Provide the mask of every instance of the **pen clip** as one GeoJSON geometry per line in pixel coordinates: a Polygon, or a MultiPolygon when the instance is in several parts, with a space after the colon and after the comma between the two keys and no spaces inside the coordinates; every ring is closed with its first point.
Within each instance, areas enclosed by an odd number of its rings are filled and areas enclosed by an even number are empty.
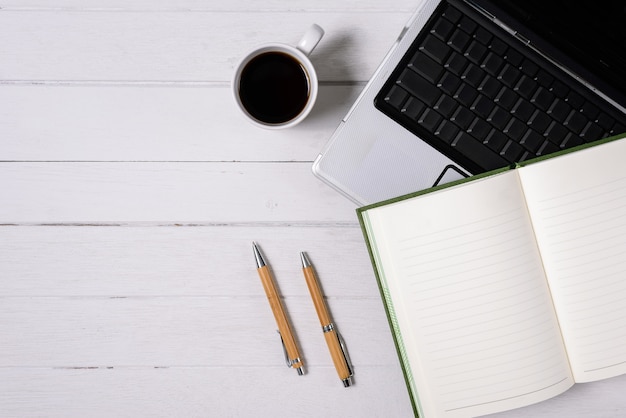
{"type": "Polygon", "coordinates": [[[281,334],[279,330],[277,330],[277,332],[279,335],[284,354],[285,359],[287,366],[291,368],[293,365],[293,361],[290,360],[288,354],[284,341],[281,334]]]}
{"type": "Polygon", "coordinates": [[[336,333],[342,353],[346,362],[346,365],[348,369],[349,375],[348,379],[350,379],[353,375],[353,367],[349,356],[343,339],[341,335],[337,330],[336,333]]]}
{"type": "MultiPolygon", "coordinates": [[[[292,368],[294,367],[294,364],[300,362],[300,358],[294,359],[290,359],[283,339],[281,334],[279,330],[277,330],[278,335],[279,334],[284,355],[287,367],[292,368]]],[[[299,375],[303,375],[304,374],[303,369],[302,367],[299,367],[296,369],[299,375]]]]}

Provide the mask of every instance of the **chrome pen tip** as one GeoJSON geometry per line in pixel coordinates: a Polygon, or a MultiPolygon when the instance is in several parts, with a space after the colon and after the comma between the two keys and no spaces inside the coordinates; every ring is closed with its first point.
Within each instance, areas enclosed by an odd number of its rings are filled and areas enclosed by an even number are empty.
{"type": "Polygon", "coordinates": [[[304,371],[303,367],[299,367],[296,369],[299,376],[303,376],[304,375],[304,371]]]}
{"type": "Polygon", "coordinates": [[[344,387],[347,387],[345,388],[352,386],[352,378],[350,377],[347,378],[342,380],[344,387]]]}
{"type": "Polygon", "coordinates": [[[302,265],[303,269],[311,266],[311,264],[308,258],[304,252],[302,252],[300,253],[302,265]]]}
{"type": "Polygon", "coordinates": [[[258,268],[264,267],[266,264],[256,243],[256,242],[253,241],[253,250],[256,262],[258,268]]]}

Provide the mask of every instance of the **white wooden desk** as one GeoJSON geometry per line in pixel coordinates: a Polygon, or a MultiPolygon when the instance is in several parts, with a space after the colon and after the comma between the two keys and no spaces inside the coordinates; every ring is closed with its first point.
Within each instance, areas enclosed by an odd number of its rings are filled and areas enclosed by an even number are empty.
{"type": "MultiPolygon", "coordinates": [[[[312,177],[309,166],[405,23],[419,0],[217,1],[199,0],[0,0],[0,417],[409,417],[412,413],[387,321],[352,204],[312,177]],[[237,114],[228,83],[236,62],[250,48],[269,41],[295,43],[311,23],[319,23],[327,33],[312,56],[322,83],[319,100],[311,116],[296,128],[275,133],[254,128],[237,114]],[[307,251],[316,268],[332,314],[347,343],[355,371],[355,386],[344,389],[334,371],[300,267],[299,251],[307,251]],[[271,265],[303,352],[308,374],[302,378],[286,367],[272,315],[256,272],[251,243],[257,241],[271,265]]],[[[580,416],[626,416],[626,377],[579,386],[557,399],[500,416],[509,417],[580,416]]]]}

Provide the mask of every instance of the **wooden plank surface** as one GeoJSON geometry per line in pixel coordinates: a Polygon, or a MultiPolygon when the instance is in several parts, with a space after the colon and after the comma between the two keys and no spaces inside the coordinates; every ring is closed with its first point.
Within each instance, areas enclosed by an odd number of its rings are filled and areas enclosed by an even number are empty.
{"type": "MultiPolygon", "coordinates": [[[[413,414],[353,204],[311,176],[310,166],[420,2],[404,0],[283,1],[124,0],[4,0],[0,2],[0,298],[0,417],[294,417],[407,417],[413,414]],[[304,123],[286,131],[268,131],[253,127],[238,114],[231,97],[230,81],[234,67],[244,53],[264,42],[295,43],[311,23],[319,23],[327,33],[311,57],[322,83],[317,105],[304,123]],[[355,387],[344,389],[335,373],[300,267],[299,251],[306,251],[314,264],[334,320],[344,336],[355,370],[355,387]],[[285,365],[274,321],[253,264],[251,241],[257,240],[272,268],[307,363],[307,376],[299,377],[285,365]]],[[[626,376],[580,386],[553,400],[498,416],[506,417],[625,416],[626,376]]]]}
{"type": "MultiPolygon", "coordinates": [[[[0,334],[16,336],[5,340],[0,352],[0,368],[17,364],[32,367],[74,367],[78,368],[127,366],[148,368],[161,366],[174,367],[254,368],[260,366],[286,366],[279,337],[266,297],[174,296],[128,297],[123,296],[103,297],[36,297],[36,303],[24,302],[23,298],[4,298],[0,334]],[[38,328],[26,334],[20,332],[33,322],[39,324],[38,328]],[[42,354],[37,342],[46,340],[46,351],[42,354]]],[[[388,333],[369,335],[368,328],[384,329],[386,321],[380,300],[343,298],[337,303],[332,303],[335,320],[340,328],[342,323],[351,324],[342,334],[350,348],[350,356],[355,368],[393,366],[397,364],[388,333]],[[360,318],[363,322],[360,327],[353,326],[360,318]]],[[[302,346],[302,354],[306,369],[329,367],[329,355],[309,296],[285,298],[285,305],[294,324],[294,332],[302,346]]],[[[256,277],[249,273],[251,286],[260,287],[256,277]]]]}
{"type": "Polygon", "coordinates": [[[93,417],[242,417],[319,417],[357,416],[362,417],[411,416],[407,408],[408,398],[397,384],[401,377],[394,370],[384,367],[359,367],[360,391],[349,391],[342,387],[332,367],[314,369],[302,378],[285,367],[260,366],[231,368],[172,367],[136,368],[130,367],[83,369],[53,369],[27,368],[17,371],[13,369],[0,369],[0,387],[4,397],[10,399],[1,410],[7,416],[53,416],[42,412],[59,411],[58,416],[93,417]],[[381,397],[381,386],[386,386],[389,396],[381,397]]]}
{"type": "Polygon", "coordinates": [[[361,85],[321,86],[316,106],[308,118],[299,125],[289,130],[274,131],[258,129],[248,122],[239,114],[228,86],[207,86],[163,85],[153,86],[129,85],[48,85],[0,84],[0,137],[2,141],[0,159],[7,161],[201,161],[206,162],[237,161],[270,161],[275,162],[312,161],[324,145],[361,90],[361,85]]]}
{"type": "Polygon", "coordinates": [[[227,163],[133,162],[12,162],[0,164],[0,188],[8,205],[0,205],[0,223],[113,223],[136,222],[189,223],[295,222],[304,223],[336,222],[357,224],[356,206],[313,178],[309,162],[291,163],[227,163]]]}
{"type": "Polygon", "coordinates": [[[342,11],[305,13],[257,11],[245,13],[223,12],[117,11],[49,10],[16,11],[8,9],[0,12],[0,38],[19,41],[0,43],[0,56],[9,57],[0,67],[0,79],[11,81],[27,80],[32,81],[54,80],[58,81],[171,82],[212,82],[229,83],[234,67],[250,49],[269,42],[281,42],[295,45],[310,25],[317,22],[327,33],[311,56],[321,82],[351,82],[355,80],[367,80],[399,34],[411,14],[406,12],[360,12],[342,11]],[[243,28],[239,32],[231,28],[243,28]]]}
{"type": "Polygon", "coordinates": [[[24,298],[29,297],[92,297],[96,298],[119,297],[238,297],[259,298],[265,295],[258,280],[251,242],[257,242],[271,266],[283,297],[307,298],[308,292],[302,275],[299,252],[305,250],[314,265],[328,300],[340,298],[378,300],[377,289],[372,272],[362,267],[370,262],[359,228],[354,225],[280,224],[247,222],[241,224],[147,225],[140,224],[91,226],[62,224],[50,226],[3,226],[0,230],[0,277],[4,278],[0,297],[24,298]],[[327,251],[328,242],[333,242],[334,251],[345,256],[339,258],[327,251]]]}
{"type": "Polygon", "coordinates": [[[2,2],[2,10],[51,10],[55,11],[68,9],[73,10],[92,10],[96,11],[121,10],[130,10],[143,12],[159,10],[190,11],[232,12],[283,11],[300,13],[350,11],[356,12],[365,11],[413,11],[417,5],[416,1],[406,0],[391,0],[387,1],[373,0],[320,0],[313,2],[305,0],[268,0],[260,4],[246,0],[232,0],[228,2],[197,0],[161,0],[157,2],[149,0],[135,0],[131,2],[123,0],[7,0],[2,2]]]}

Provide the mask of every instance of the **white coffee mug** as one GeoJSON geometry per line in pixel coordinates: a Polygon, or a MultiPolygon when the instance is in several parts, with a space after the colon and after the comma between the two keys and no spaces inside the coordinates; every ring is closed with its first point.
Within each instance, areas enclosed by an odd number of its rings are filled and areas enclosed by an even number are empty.
{"type": "Polygon", "coordinates": [[[260,127],[271,129],[287,128],[298,124],[310,113],[316,100],[318,89],[318,81],[316,73],[309,56],[324,35],[323,29],[315,23],[304,35],[296,47],[279,43],[267,44],[259,47],[246,55],[237,65],[232,82],[232,89],[237,106],[250,122],[260,127]]]}

